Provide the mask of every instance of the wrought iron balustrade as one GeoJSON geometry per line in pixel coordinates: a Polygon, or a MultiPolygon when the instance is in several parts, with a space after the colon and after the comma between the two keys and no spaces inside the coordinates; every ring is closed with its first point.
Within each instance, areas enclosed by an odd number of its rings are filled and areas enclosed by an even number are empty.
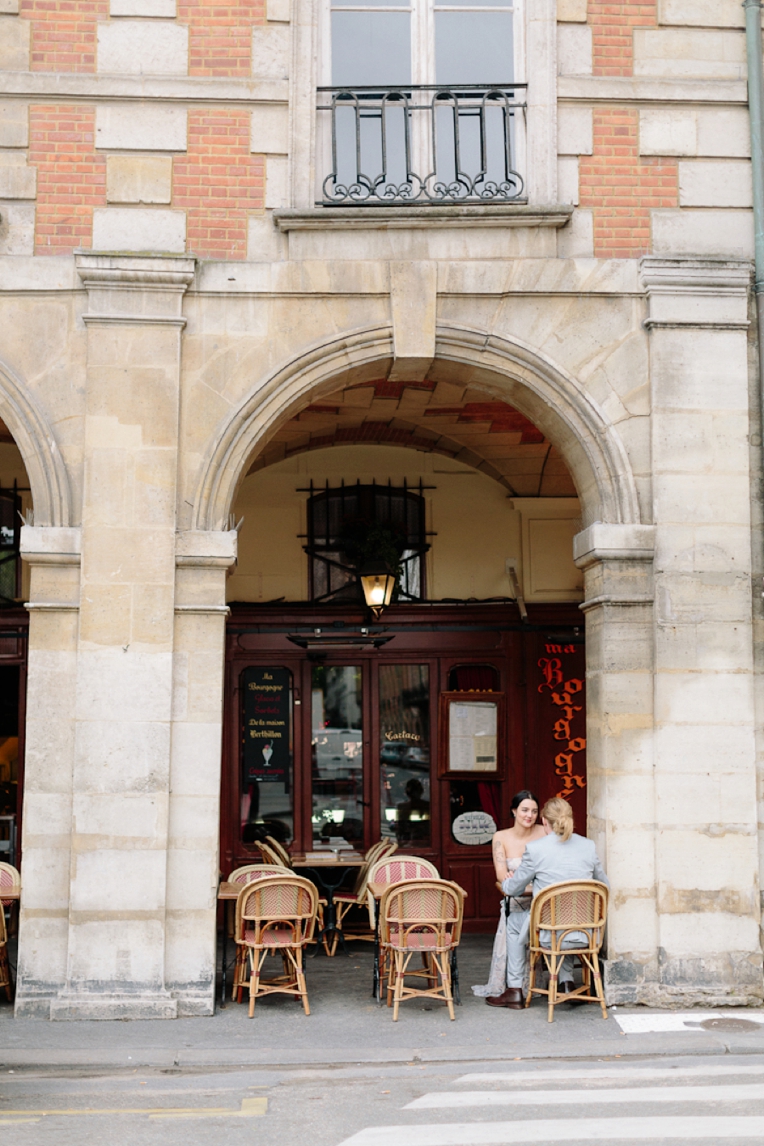
{"type": "Polygon", "coordinates": [[[330,168],[322,183],[322,205],[353,205],[456,204],[522,201],[525,182],[516,168],[517,138],[523,122],[526,84],[491,86],[461,85],[457,87],[418,85],[382,89],[378,87],[319,87],[319,154],[324,156],[324,171],[330,168]]]}

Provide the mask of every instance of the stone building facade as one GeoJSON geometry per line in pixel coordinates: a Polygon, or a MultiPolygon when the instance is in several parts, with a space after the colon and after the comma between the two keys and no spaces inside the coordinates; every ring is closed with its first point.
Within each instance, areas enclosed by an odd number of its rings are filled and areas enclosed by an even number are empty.
{"type": "MultiPolygon", "coordinates": [[[[20,928],[16,1013],[61,1018],[203,1015],[213,1010],[226,633],[239,603],[303,602],[311,595],[302,543],[306,484],[403,480],[429,485],[427,573],[430,599],[515,598],[504,563],[516,558],[521,593],[539,633],[563,605],[586,634],[587,818],[612,881],[607,970],[611,1002],[760,1003],[763,991],[761,937],[761,446],[756,319],[751,290],[754,237],[743,11],[737,0],[519,0],[502,91],[515,180],[507,191],[342,196],[329,133],[333,88],[353,86],[330,67],[334,12],[320,0],[75,0],[0,0],[0,349],[1,485],[24,490],[19,599],[28,611],[20,928]]],[[[428,27],[442,9],[415,3],[411,76],[390,78],[391,91],[443,83],[428,63],[428,27]]],[[[427,163],[427,133],[418,132],[412,160],[427,163]]],[[[503,77],[470,75],[474,89],[503,77]]],[[[336,127],[335,147],[347,147],[347,128],[336,127]]],[[[524,624],[510,600],[507,625],[524,624]]]]}

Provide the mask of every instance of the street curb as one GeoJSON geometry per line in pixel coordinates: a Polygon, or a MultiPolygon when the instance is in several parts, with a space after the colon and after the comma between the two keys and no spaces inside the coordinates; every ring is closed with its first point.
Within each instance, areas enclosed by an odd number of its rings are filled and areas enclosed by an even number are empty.
{"type": "Polygon", "coordinates": [[[562,1047],[531,1049],[509,1046],[503,1049],[468,1046],[448,1048],[398,1048],[373,1052],[364,1049],[305,1051],[237,1049],[191,1049],[165,1050],[132,1048],[129,1054],[126,1050],[52,1050],[0,1049],[0,1069],[7,1070],[45,1068],[96,1069],[173,1068],[232,1067],[261,1069],[265,1067],[316,1068],[374,1065],[441,1064],[480,1062],[512,1063],[518,1061],[628,1059],[651,1057],[696,1057],[764,1054],[764,1042],[741,1039],[729,1043],[693,1035],[692,1041],[660,1040],[655,1037],[634,1036],[615,1047],[612,1043],[575,1049],[562,1047]]]}

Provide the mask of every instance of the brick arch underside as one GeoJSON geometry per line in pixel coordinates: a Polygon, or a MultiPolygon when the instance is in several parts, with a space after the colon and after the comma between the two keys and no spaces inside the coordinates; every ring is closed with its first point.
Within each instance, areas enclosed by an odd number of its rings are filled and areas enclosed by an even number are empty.
{"type": "Polygon", "coordinates": [[[561,454],[536,425],[512,406],[477,387],[432,379],[410,382],[380,378],[356,384],[327,396],[301,410],[275,432],[248,469],[249,474],[306,451],[353,444],[402,446],[426,453],[436,453],[470,466],[499,482],[514,496],[576,496],[576,486],[561,454]]]}
{"type": "MultiPolygon", "coordinates": [[[[388,379],[393,362],[393,341],[390,326],[355,331],[311,347],[256,384],[216,430],[202,466],[189,523],[195,529],[223,529],[244,476],[286,454],[286,438],[294,431],[304,439],[291,442],[295,451],[338,443],[337,428],[349,431],[339,441],[369,441],[418,447],[430,449],[433,435],[443,451],[507,483],[495,460],[468,446],[466,438],[495,440],[494,424],[519,438],[517,446],[539,446],[559,470],[560,479],[572,481],[565,491],[580,497],[584,526],[594,521],[640,522],[639,505],[629,459],[615,428],[581,385],[545,355],[520,341],[453,326],[438,327],[435,359],[422,382],[395,384],[388,379]],[[362,395],[365,403],[401,401],[384,395],[397,392],[440,412],[415,418],[370,416],[370,429],[362,430],[364,419],[356,418],[356,426],[338,427],[337,400],[362,395]],[[308,431],[305,418],[330,418],[330,425],[308,431]],[[446,430],[442,418],[452,419],[446,430]]],[[[532,475],[536,485],[513,491],[538,497],[538,475],[532,475]]]]}

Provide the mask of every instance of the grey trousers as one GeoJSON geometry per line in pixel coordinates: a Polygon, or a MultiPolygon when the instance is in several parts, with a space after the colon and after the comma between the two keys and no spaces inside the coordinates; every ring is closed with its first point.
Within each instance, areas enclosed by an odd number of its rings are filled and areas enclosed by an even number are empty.
{"type": "MultiPolygon", "coordinates": [[[[507,919],[507,987],[522,988],[524,979],[530,918],[530,912],[516,912],[510,914],[507,919]]],[[[573,960],[569,956],[562,960],[558,973],[558,982],[573,981],[573,960]]],[[[574,947],[579,946],[583,937],[578,938],[571,934],[563,943],[563,947],[568,946],[574,947]]],[[[540,936],[542,945],[544,945],[544,932],[540,936]]]]}

